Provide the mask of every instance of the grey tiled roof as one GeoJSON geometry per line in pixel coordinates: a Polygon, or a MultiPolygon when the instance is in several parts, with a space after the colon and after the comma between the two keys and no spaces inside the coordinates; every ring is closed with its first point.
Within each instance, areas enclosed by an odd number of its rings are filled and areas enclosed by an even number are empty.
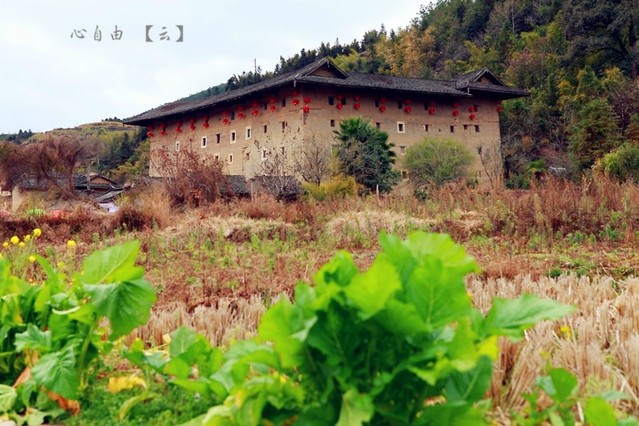
{"type": "Polygon", "coordinates": [[[252,85],[218,95],[196,100],[171,102],[125,120],[124,124],[145,125],[155,120],[171,118],[175,119],[184,114],[192,114],[203,113],[207,109],[214,106],[224,106],[243,98],[254,95],[267,94],[273,89],[291,84],[303,83],[311,85],[323,85],[347,89],[364,89],[400,92],[406,94],[419,94],[458,97],[472,97],[472,91],[477,90],[490,93],[499,98],[505,99],[529,95],[526,91],[510,88],[504,84],[486,68],[459,77],[453,80],[435,80],[368,74],[352,73],[348,74],[343,71],[329,58],[323,58],[298,70],[271,78],[252,85]],[[320,67],[326,67],[334,70],[336,77],[325,77],[311,74],[320,67]],[[491,85],[476,83],[487,72],[497,84],[491,85]]]}

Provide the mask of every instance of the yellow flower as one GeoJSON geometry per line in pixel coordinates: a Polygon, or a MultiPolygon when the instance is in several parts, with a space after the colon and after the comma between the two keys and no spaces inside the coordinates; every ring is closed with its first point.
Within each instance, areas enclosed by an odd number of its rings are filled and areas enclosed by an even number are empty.
{"type": "Polygon", "coordinates": [[[10,242],[6,241],[3,243],[3,247],[7,248],[9,245],[9,243],[10,242]]]}
{"type": "Polygon", "coordinates": [[[19,241],[20,241],[18,237],[14,235],[10,240],[13,245],[14,243],[14,245],[19,243],[19,241]]]}
{"type": "Polygon", "coordinates": [[[33,231],[33,235],[37,237],[38,237],[42,234],[42,230],[39,228],[35,228],[33,231]]]}
{"type": "Polygon", "coordinates": [[[68,240],[67,242],[67,246],[70,248],[74,247],[76,246],[76,242],[73,240],[68,240]]]}
{"type": "Polygon", "coordinates": [[[0,253],[0,260],[3,256],[2,253],[0,253]]]}
{"type": "Polygon", "coordinates": [[[31,235],[25,235],[24,237],[24,241],[27,242],[31,239],[31,235]]]}
{"type": "Polygon", "coordinates": [[[30,257],[28,258],[31,263],[35,262],[36,260],[35,256],[31,255],[32,256],[28,256],[30,257]]]}
{"type": "Polygon", "coordinates": [[[572,330],[570,326],[566,325],[560,327],[560,331],[564,338],[569,339],[572,337],[572,330]]]}
{"type": "Polygon", "coordinates": [[[63,261],[59,261],[57,265],[60,269],[64,268],[65,264],[63,261]]]}
{"type": "Polygon", "coordinates": [[[18,245],[20,247],[24,247],[27,245],[23,242],[19,242],[18,245]]]}

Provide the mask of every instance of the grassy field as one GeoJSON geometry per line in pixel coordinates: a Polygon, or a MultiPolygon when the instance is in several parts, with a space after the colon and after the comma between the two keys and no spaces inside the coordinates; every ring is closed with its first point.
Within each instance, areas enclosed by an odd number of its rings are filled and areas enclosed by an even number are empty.
{"type": "MultiPolygon", "coordinates": [[[[478,309],[488,309],[494,296],[513,297],[528,292],[578,306],[578,313],[558,322],[538,324],[521,343],[503,342],[488,396],[494,400],[496,422],[508,425],[512,410],[521,410],[526,404],[521,394],[533,390],[535,379],[551,366],[567,368],[579,378],[580,395],[592,395],[612,389],[624,392],[630,398],[616,405],[619,410],[629,413],[639,410],[639,281],[636,274],[639,267],[639,187],[600,180],[577,183],[550,180],[528,191],[500,191],[485,193],[465,187],[449,187],[436,192],[424,203],[412,198],[362,198],[319,202],[307,201],[286,204],[267,199],[221,202],[196,209],[173,210],[159,190],[143,195],[141,204],[127,203],[117,216],[105,216],[79,209],[62,219],[7,218],[0,232],[2,242],[38,226],[44,232],[33,249],[72,269],[90,251],[132,239],[141,240],[141,264],[159,293],[150,321],[126,340],[138,337],[153,344],[162,344],[163,336],[184,324],[205,334],[217,346],[254,334],[256,325],[265,308],[281,297],[290,297],[297,281],[312,282],[313,274],[340,249],[350,251],[360,269],[370,265],[379,249],[377,238],[381,231],[402,235],[416,229],[449,233],[476,258],[483,272],[469,277],[466,284],[478,309]],[[66,246],[69,239],[78,243],[75,247],[66,246]]],[[[37,274],[35,266],[25,261],[22,266],[28,274],[37,274]]],[[[115,360],[109,368],[122,368],[121,361],[115,360]]]]}

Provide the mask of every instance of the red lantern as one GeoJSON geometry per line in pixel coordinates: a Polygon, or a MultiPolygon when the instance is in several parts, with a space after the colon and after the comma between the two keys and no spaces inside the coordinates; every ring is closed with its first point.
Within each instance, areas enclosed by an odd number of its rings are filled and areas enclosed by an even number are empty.
{"type": "Polygon", "coordinates": [[[305,113],[309,113],[310,111],[310,107],[309,105],[305,105],[303,108],[303,112],[305,113]]]}
{"type": "Polygon", "coordinates": [[[380,98],[379,102],[382,104],[384,104],[386,102],[386,98],[385,97],[381,97],[383,98],[380,98]]]}
{"type": "Polygon", "coordinates": [[[410,105],[412,101],[409,99],[407,99],[403,102],[407,105],[410,105]]]}
{"type": "Polygon", "coordinates": [[[469,108],[469,112],[471,113],[475,112],[475,107],[471,105],[469,108]]]}
{"type": "Polygon", "coordinates": [[[412,110],[412,108],[411,107],[407,105],[404,109],[404,110],[406,113],[410,113],[412,110]]]}
{"type": "Polygon", "coordinates": [[[459,103],[458,102],[454,102],[452,106],[453,106],[454,109],[457,109],[459,107],[459,103]]]}
{"type": "Polygon", "coordinates": [[[472,113],[469,115],[469,119],[471,120],[474,120],[476,117],[474,113],[472,113]]]}
{"type": "Polygon", "coordinates": [[[241,119],[243,119],[245,116],[243,112],[239,112],[238,114],[238,118],[241,119]]]}
{"type": "Polygon", "coordinates": [[[353,107],[355,110],[359,110],[361,106],[359,102],[355,102],[357,103],[354,103],[353,107]]]}
{"type": "Polygon", "coordinates": [[[153,132],[149,131],[147,131],[147,136],[148,138],[152,138],[154,136],[153,132]]]}
{"type": "Polygon", "coordinates": [[[227,118],[225,118],[221,121],[223,121],[223,125],[224,123],[225,125],[229,123],[229,119],[227,118]]]}
{"type": "Polygon", "coordinates": [[[299,103],[299,99],[295,98],[292,101],[293,105],[297,106],[299,103]]]}
{"type": "Polygon", "coordinates": [[[182,132],[181,125],[182,127],[182,123],[180,120],[177,125],[176,131],[177,133],[181,133],[182,132]]]}
{"type": "Polygon", "coordinates": [[[456,117],[459,115],[459,111],[455,109],[454,111],[453,109],[452,115],[456,117]]]}
{"type": "Polygon", "coordinates": [[[311,98],[309,97],[304,97],[304,99],[303,99],[305,104],[307,104],[311,103],[311,98]]]}
{"type": "Polygon", "coordinates": [[[166,126],[167,125],[163,124],[161,125],[162,129],[160,134],[163,136],[167,135],[166,134],[166,126]]]}
{"type": "Polygon", "coordinates": [[[359,95],[354,95],[353,97],[354,101],[358,102],[361,99],[359,95]]]}
{"type": "Polygon", "coordinates": [[[208,124],[209,118],[209,116],[206,116],[204,119],[203,127],[206,128],[210,127],[209,126],[209,122],[208,124]]]}
{"type": "Polygon", "coordinates": [[[337,103],[336,107],[339,111],[340,110],[343,108],[343,105],[340,101],[339,103],[337,103]]]}
{"type": "Polygon", "coordinates": [[[428,111],[430,115],[435,115],[436,111],[435,107],[433,106],[431,106],[428,111]]]}
{"type": "Polygon", "coordinates": [[[271,112],[275,112],[276,111],[276,107],[275,105],[271,105],[269,109],[270,109],[271,112]]]}
{"type": "Polygon", "coordinates": [[[190,123],[190,128],[193,132],[196,128],[195,123],[197,121],[194,119],[192,119],[190,123]]]}
{"type": "Polygon", "coordinates": [[[496,108],[496,110],[498,113],[502,113],[503,111],[503,107],[500,105],[499,104],[496,108]]]}
{"type": "Polygon", "coordinates": [[[380,104],[379,111],[383,113],[384,111],[385,113],[386,107],[386,106],[382,104],[381,106],[380,104]]]}
{"type": "Polygon", "coordinates": [[[259,111],[255,108],[254,110],[253,108],[252,114],[255,116],[259,115],[259,111]]]}
{"type": "Polygon", "coordinates": [[[270,97],[269,99],[269,103],[272,104],[274,104],[276,100],[275,99],[274,97],[270,97]]]}

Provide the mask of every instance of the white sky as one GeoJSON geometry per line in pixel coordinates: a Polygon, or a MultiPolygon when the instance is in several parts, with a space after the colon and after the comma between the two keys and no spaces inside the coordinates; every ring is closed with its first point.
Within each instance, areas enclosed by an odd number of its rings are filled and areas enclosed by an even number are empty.
{"type": "Polygon", "coordinates": [[[0,134],[30,129],[40,131],[98,121],[107,117],[125,118],[226,81],[232,75],[252,70],[254,58],[263,71],[272,71],[280,56],[287,58],[302,50],[316,48],[323,42],[334,44],[337,37],[342,44],[361,39],[366,30],[379,29],[383,23],[388,31],[407,26],[429,0],[237,0],[233,1],[203,0],[102,0],[0,0],[0,134]],[[174,43],[177,32],[175,25],[184,25],[184,43],[174,43]],[[159,29],[166,25],[170,41],[159,41],[159,29]],[[155,42],[145,43],[145,25],[154,25],[150,33],[155,42]],[[123,31],[122,40],[115,41],[110,38],[116,26],[123,31]],[[86,29],[84,39],[70,38],[75,29],[86,29]],[[93,41],[97,24],[102,33],[102,42],[93,41]]]}

